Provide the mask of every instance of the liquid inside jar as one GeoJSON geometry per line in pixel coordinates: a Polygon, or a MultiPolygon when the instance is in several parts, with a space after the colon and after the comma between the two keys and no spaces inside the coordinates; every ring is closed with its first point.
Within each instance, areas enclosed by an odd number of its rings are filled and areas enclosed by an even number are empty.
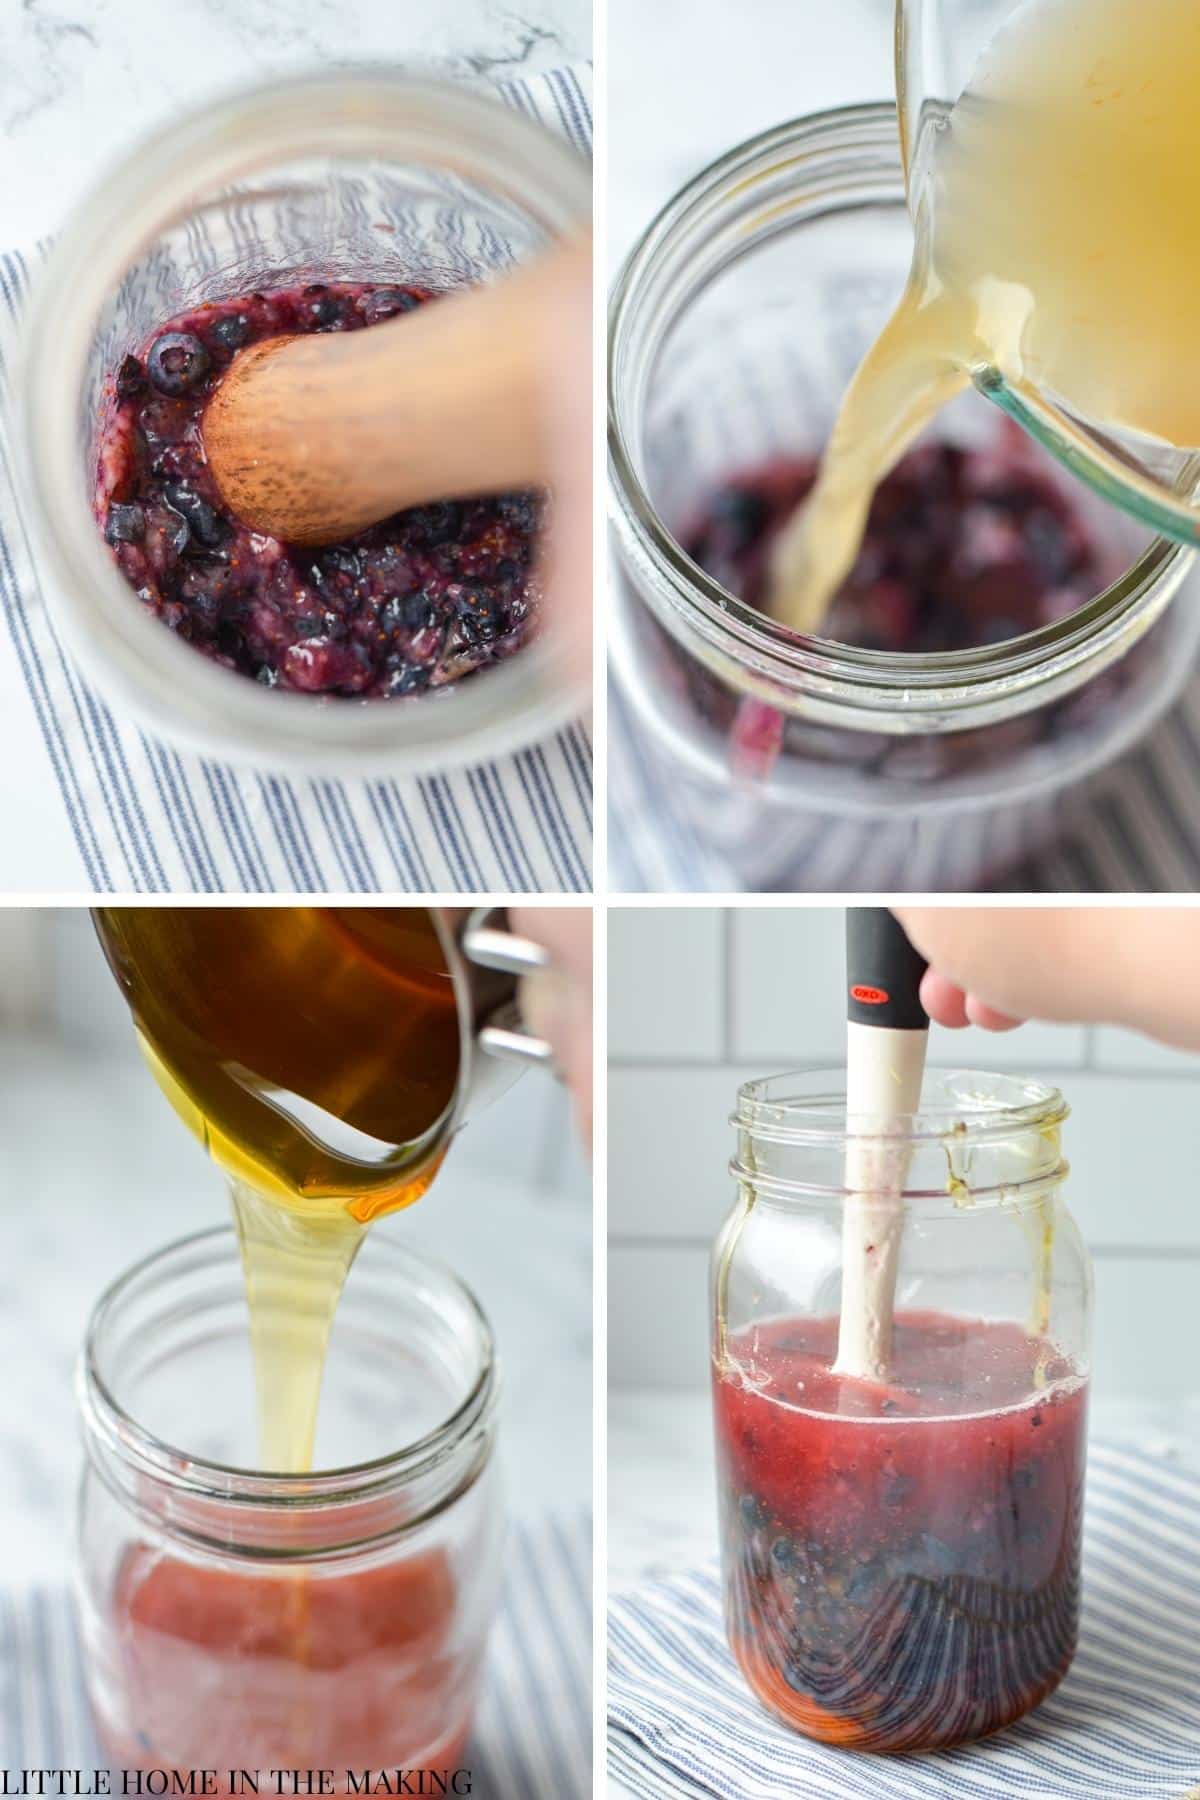
{"type": "MultiPolygon", "coordinates": [[[[1019,429],[1006,420],[1001,431],[985,449],[934,438],[909,452],[873,493],[858,557],[831,601],[819,635],[839,643],[876,652],[918,656],[996,646],[1064,620],[1116,579],[1124,565],[1110,543],[1101,543],[1079,503],[1019,429]]],[[[788,457],[735,472],[701,501],[680,535],[684,549],[710,576],[749,604],[764,610],[769,602],[773,552],[818,479],[817,457],[788,457]]],[[[886,772],[923,774],[926,765],[944,775],[1029,748],[1073,729],[1085,729],[1115,705],[1140,666],[1137,648],[1082,689],[1005,724],[1002,735],[957,733],[927,747],[863,732],[853,746],[840,744],[840,757],[886,772]]],[[[812,728],[759,700],[747,698],[728,721],[713,719],[728,736],[731,771],[752,781],[765,779],[781,753],[820,754],[812,728]]]]}
{"type": "Polygon", "coordinates": [[[892,1377],[884,1385],[833,1375],[838,1319],[774,1320],[731,1335],[713,1372],[726,1621],[734,1656],[758,1698],[785,1724],[822,1741],[870,1751],[929,1750],[984,1736],[1027,1713],[1058,1685],[1072,1661],[1078,1626],[1087,1386],[1055,1346],[1010,1325],[917,1311],[896,1316],[892,1377]]]}
{"type": "MultiPolygon", "coordinates": [[[[1031,451],[1022,433],[1010,424],[992,448],[974,450],[938,438],[909,452],[879,486],[872,500],[863,544],[821,627],[821,636],[852,646],[891,653],[924,654],[973,649],[1001,643],[1062,619],[1092,598],[1116,571],[1098,546],[1076,505],[1031,451]]],[[[812,490],[819,468],[817,457],[792,457],[735,473],[701,504],[683,534],[684,548],[707,573],[750,604],[764,610],[768,601],[770,558],[778,537],[812,490]]]]}
{"type": "Polygon", "coordinates": [[[139,355],[127,355],[110,378],[101,429],[95,512],[119,566],[143,606],[202,654],[263,685],[330,695],[397,698],[444,686],[518,651],[533,626],[540,598],[532,566],[544,497],[534,492],[440,501],[400,512],[347,541],[314,549],[291,545],[245,527],[226,507],[206,462],[201,427],[205,405],[240,348],[277,336],[363,330],[436,301],[436,296],[412,286],[322,283],[211,302],[163,323],[139,355]]]}
{"type": "Polygon", "coordinates": [[[281,1767],[330,1768],[337,1793],[347,1792],[346,1770],[399,1768],[443,1778],[463,1764],[478,1672],[478,1646],[465,1649],[454,1640],[458,1595],[449,1559],[437,1550],[361,1571],[240,1570],[208,1566],[137,1544],[124,1556],[111,1602],[118,1667],[109,1674],[122,1688],[121,1715],[137,1724],[128,1735],[101,1730],[112,1766],[127,1769],[217,1769],[217,1793],[230,1794],[227,1770],[281,1767]]]}

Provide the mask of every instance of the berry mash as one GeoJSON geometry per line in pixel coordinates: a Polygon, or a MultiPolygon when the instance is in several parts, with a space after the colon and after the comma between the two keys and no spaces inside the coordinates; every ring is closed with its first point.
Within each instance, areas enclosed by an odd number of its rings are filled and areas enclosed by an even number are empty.
{"type": "Polygon", "coordinates": [[[1087,1384],[1054,1346],[1013,1325],[917,1311],[896,1317],[892,1379],[881,1385],[835,1374],[838,1319],[775,1319],[729,1337],[727,1362],[713,1371],[726,1621],[732,1649],[746,1679],[766,1707],[795,1730],[860,1751],[929,1750],[983,1736],[1021,1717],[1055,1688],[1072,1661],[1078,1628],[1087,1384]]]}
{"type": "Polygon", "coordinates": [[[127,355],[113,374],[101,435],[95,511],[106,540],[141,604],[202,654],[267,686],[340,696],[399,697],[445,686],[518,651],[534,626],[540,598],[533,566],[545,497],[531,491],[429,504],[402,511],[346,541],[317,549],[292,545],[246,528],[225,507],[206,462],[200,424],[208,399],[238,350],[251,343],[291,333],[362,330],[435,301],[436,296],[412,286],[317,283],[212,302],[167,321],[137,355],[127,355]]]}
{"type": "MultiPolygon", "coordinates": [[[[1069,615],[1105,585],[1097,548],[1062,492],[1033,462],[1023,442],[1004,441],[988,451],[967,450],[943,441],[920,446],[908,453],[876,489],[860,554],[831,607],[821,636],[862,649],[921,654],[971,649],[1004,642],[1069,615]]],[[[714,578],[756,607],[766,602],[769,554],[776,536],[809,494],[819,466],[813,457],[784,458],[734,477],[708,497],[683,539],[685,550],[714,578]]]]}

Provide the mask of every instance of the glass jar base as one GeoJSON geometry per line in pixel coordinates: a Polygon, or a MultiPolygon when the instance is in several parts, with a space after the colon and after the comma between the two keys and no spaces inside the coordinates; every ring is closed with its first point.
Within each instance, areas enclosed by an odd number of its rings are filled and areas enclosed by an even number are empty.
{"type": "Polygon", "coordinates": [[[999,1712],[976,1700],[977,1718],[962,1717],[953,1725],[914,1725],[908,1730],[879,1724],[877,1716],[835,1712],[798,1693],[768,1659],[760,1645],[730,1632],[729,1639],[734,1658],[751,1691],[773,1717],[799,1735],[839,1748],[877,1754],[915,1754],[952,1748],[994,1735],[1036,1709],[1058,1688],[1071,1666],[1076,1649],[1073,1641],[1063,1665],[1017,1702],[999,1712]]]}

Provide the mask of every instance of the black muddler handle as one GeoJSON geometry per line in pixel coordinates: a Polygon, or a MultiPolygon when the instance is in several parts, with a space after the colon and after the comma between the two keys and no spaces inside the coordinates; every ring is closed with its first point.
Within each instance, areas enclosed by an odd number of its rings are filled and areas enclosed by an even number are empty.
{"type": "Polygon", "coordinates": [[[920,1000],[919,988],[928,964],[911,943],[898,921],[887,908],[851,907],[846,909],[847,1016],[850,1023],[901,1030],[928,1030],[929,1019],[920,1000]]]}

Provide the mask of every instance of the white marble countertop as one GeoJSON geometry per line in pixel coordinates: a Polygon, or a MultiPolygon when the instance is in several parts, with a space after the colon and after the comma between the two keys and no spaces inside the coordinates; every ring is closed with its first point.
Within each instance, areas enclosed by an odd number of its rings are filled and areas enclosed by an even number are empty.
{"type": "MultiPolygon", "coordinates": [[[[81,1455],[74,1408],[73,1370],[88,1313],[105,1284],[140,1256],[188,1232],[223,1222],[227,1216],[220,1175],[170,1110],[130,1045],[130,1054],[72,1050],[22,1037],[0,1038],[0,1570],[0,1586],[64,1579],[70,1566],[71,1522],[81,1455]]],[[[473,1286],[494,1326],[503,1376],[501,1451],[510,1510],[514,1519],[590,1505],[592,1496],[591,1209],[525,1181],[506,1179],[499,1150],[488,1165],[454,1152],[428,1201],[373,1228],[442,1256],[473,1286]]],[[[514,1108],[514,1154],[529,1126],[517,1089],[488,1114],[492,1121],[514,1108]]]]}
{"type": "Polygon", "coordinates": [[[506,77],[548,68],[591,55],[591,0],[437,0],[423,4],[398,4],[393,0],[157,0],[5,0],[0,15],[0,244],[14,247],[51,232],[102,165],[143,132],[222,89],[314,66],[330,69],[371,61],[437,61],[450,73],[506,77]]]}
{"type": "Polygon", "coordinates": [[[609,170],[609,258],[614,269],[657,210],[684,181],[739,141],[790,118],[844,104],[889,98],[893,94],[891,0],[784,0],[753,0],[750,6],[731,6],[724,0],[608,0],[609,170]]]}
{"type": "MultiPolygon", "coordinates": [[[[327,0],[4,0],[0,4],[0,247],[19,247],[51,233],[105,163],[166,117],[223,89],[316,65],[326,68],[379,60],[436,62],[446,71],[504,78],[550,68],[592,55],[591,0],[327,0]]],[[[79,891],[81,865],[17,658],[6,632],[0,660],[0,817],[0,891],[79,891]]]]}

